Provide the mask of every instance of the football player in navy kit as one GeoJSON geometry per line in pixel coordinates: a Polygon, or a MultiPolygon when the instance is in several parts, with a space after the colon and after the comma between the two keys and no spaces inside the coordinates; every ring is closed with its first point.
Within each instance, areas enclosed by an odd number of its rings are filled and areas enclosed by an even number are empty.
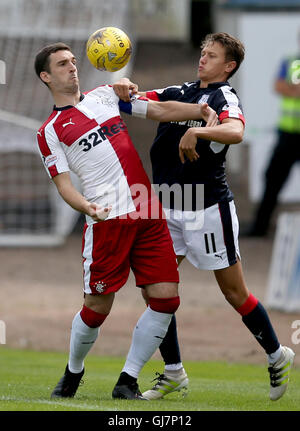
{"type": "MultiPolygon", "coordinates": [[[[256,338],[267,354],[270,377],[270,400],[277,400],[285,393],[289,378],[289,372],[293,362],[294,353],[291,349],[280,344],[264,307],[248,289],[244,280],[238,244],[238,222],[232,193],[227,184],[225,170],[225,157],[230,145],[240,143],[243,138],[245,121],[240,100],[228,80],[238,69],[244,57],[244,46],[239,40],[226,33],[214,33],[206,36],[201,46],[201,53],[198,66],[198,80],[178,85],[146,92],[140,92],[135,84],[125,78],[112,86],[119,97],[129,101],[130,92],[137,93],[153,100],[166,101],[173,100],[194,103],[206,103],[216,111],[220,123],[215,126],[205,128],[205,122],[191,121],[160,123],[150,152],[154,184],[159,186],[163,184],[184,186],[191,185],[192,197],[187,208],[183,198],[181,209],[173,203],[167,206],[162,199],[179,266],[185,257],[198,269],[213,270],[218,284],[227,301],[241,316],[243,322],[256,338]],[[204,184],[204,211],[198,204],[195,193],[196,185],[204,184]],[[202,225],[196,224],[191,227],[191,209],[194,213],[196,220],[203,220],[202,225]]],[[[181,361],[177,337],[175,316],[173,316],[166,337],[159,347],[166,366],[163,374],[158,374],[157,381],[153,388],[143,393],[144,397],[150,400],[161,398],[170,393],[188,387],[188,378],[181,361]]],[[[146,291],[143,298],[148,302],[146,291]]]]}
{"type": "Polygon", "coordinates": [[[165,217],[147,218],[149,207],[162,209],[158,199],[151,191],[151,185],[136,151],[131,141],[125,124],[120,116],[120,110],[139,117],[155,119],[159,121],[184,120],[191,116],[196,119],[200,116],[213,124],[217,121],[215,112],[209,107],[175,102],[163,103],[139,98],[129,103],[121,102],[109,85],[103,85],[81,94],[75,57],[68,46],[62,43],[56,43],[43,48],[36,56],[35,67],[37,75],[50,90],[55,103],[52,113],[37,133],[38,147],[48,175],[52,178],[61,196],[71,207],[87,215],[83,235],[84,301],[82,309],[75,316],[72,323],[69,360],[65,372],[52,393],[52,397],[74,397],[84,371],[84,359],[98,337],[100,327],[110,312],[116,292],[126,283],[131,267],[135,275],[137,286],[145,288],[150,305],[142,315],[133,333],[132,343],[122,372],[112,394],[114,398],[143,399],[137,383],[137,378],[141,369],[157,348],[166,333],[172,316],[179,306],[177,262],[165,217]],[[81,180],[83,192],[77,191],[72,184],[69,171],[76,173],[81,180]],[[135,196],[137,184],[145,192],[141,199],[135,196]]]}

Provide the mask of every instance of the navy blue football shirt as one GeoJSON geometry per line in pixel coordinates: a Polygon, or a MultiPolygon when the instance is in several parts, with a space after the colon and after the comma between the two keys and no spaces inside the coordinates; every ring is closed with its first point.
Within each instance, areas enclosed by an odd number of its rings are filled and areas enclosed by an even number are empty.
{"type": "MultiPolygon", "coordinates": [[[[156,136],[150,151],[154,184],[160,185],[165,184],[171,186],[178,183],[182,187],[186,184],[192,184],[195,188],[196,184],[204,184],[204,207],[206,208],[222,201],[229,201],[233,199],[233,195],[228,186],[225,171],[225,160],[229,145],[198,139],[196,150],[200,156],[198,160],[191,162],[187,159],[183,165],[179,157],[179,146],[180,140],[189,127],[205,127],[206,123],[203,119],[198,121],[192,120],[188,121],[160,123],[158,127],[156,136]]],[[[209,84],[207,88],[200,88],[200,81],[188,82],[180,86],[172,86],[145,92],[149,99],[161,101],[174,100],[189,103],[206,103],[217,112],[220,123],[226,118],[237,118],[245,122],[240,101],[235,91],[228,82],[218,82],[209,84]]],[[[191,207],[182,209],[199,209],[194,199],[191,207]]],[[[172,201],[169,208],[174,208],[172,201]]]]}

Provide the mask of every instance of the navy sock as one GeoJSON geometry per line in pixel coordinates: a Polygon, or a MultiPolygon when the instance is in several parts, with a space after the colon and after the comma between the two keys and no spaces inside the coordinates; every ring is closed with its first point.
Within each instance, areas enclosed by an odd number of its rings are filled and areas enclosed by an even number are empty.
{"type": "Polygon", "coordinates": [[[175,315],[173,315],[165,337],[160,345],[159,349],[163,359],[166,365],[180,363],[181,361],[180,351],[179,346],[177,332],[177,328],[175,315]]]}
{"type": "Polygon", "coordinates": [[[256,306],[252,311],[247,314],[242,316],[242,320],[247,327],[255,337],[258,342],[264,349],[267,354],[274,353],[280,346],[280,345],[267,313],[265,309],[259,301],[256,306]]]}

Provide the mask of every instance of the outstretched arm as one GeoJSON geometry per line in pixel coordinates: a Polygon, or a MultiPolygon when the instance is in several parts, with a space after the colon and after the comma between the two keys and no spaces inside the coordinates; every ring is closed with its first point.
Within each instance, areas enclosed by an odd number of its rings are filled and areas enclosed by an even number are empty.
{"type": "Polygon", "coordinates": [[[82,194],[78,192],[71,182],[70,174],[68,172],[64,172],[54,177],[53,180],[57,188],[59,193],[66,203],[67,203],[74,209],[80,212],[90,216],[94,221],[98,222],[102,221],[107,218],[111,210],[111,207],[102,208],[101,206],[95,203],[91,203],[86,200],[82,194]]]}
{"type": "Polygon", "coordinates": [[[189,128],[180,140],[179,149],[179,156],[182,163],[185,161],[185,156],[191,161],[195,161],[200,157],[196,150],[197,139],[199,138],[211,141],[215,141],[227,145],[240,143],[243,139],[244,125],[242,121],[238,119],[228,118],[223,120],[222,124],[220,124],[214,127],[201,127],[189,128]]]}
{"type": "Polygon", "coordinates": [[[147,118],[161,122],[178,121],[191,120],[195,120],[204,119],[208,123],[214,125],[218,120],[216,112],[206,104],[197,104],[185,103],[174,101],[159,102],[150,100],[148,101],[147,118]]]}
{"type": "MultiPolygon", "coordinates": [[[[161,122],[195,120],[204,119],[209,127],[217,124],[217,117],[215,111],[206,104],[194,104],[171,101],[161,102],[149,100],[148,105],[146,118],[161,122]]],[[[122,78],[112,86],[117,96],[122,100],[130,103],[132,95],[145,96],[147,93],[138,91],[138,86],[130,81],[128,78],[122,78]]]]}

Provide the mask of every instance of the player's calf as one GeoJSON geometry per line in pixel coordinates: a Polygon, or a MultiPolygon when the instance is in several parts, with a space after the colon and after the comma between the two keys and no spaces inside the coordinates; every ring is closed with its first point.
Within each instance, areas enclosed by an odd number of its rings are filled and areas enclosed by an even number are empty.
{"type": "Polygon", "coordinates": [[[55,398],[74,397],[84,373],[84,360],[96,340],[98,336],[100,326],[106,318],[108,314],[101,314],[94,311],[84,305],[81,311],[76,314],[73,320],[72,325],[70,344],[70,349],[69,360],[64,374],[57,384],[52,393],[50,398],[55,398]]]}

